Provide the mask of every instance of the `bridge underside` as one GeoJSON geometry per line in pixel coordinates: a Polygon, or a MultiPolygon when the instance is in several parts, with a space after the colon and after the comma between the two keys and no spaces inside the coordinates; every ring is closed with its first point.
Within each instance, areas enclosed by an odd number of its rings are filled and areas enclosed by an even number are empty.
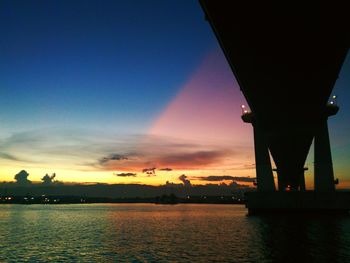
{"type": "Polygon", "coordinates": [[[200,0],[201,4],[205,12],[207,18],[215,33],[245,97],[255,117],[254,126],[260,130],[277,167],[280,190],[288,187],[299,191],[303,183],[304,165],[312,141],[317,131],[327,118],[325,107],[347,53],[349,43],[347,26],[350,22],[345,12],[346,7],[327,1],[327,4],[318,3],[314,5],[303,2],[299,4],[295,3],[287,4],[283,2],[271,4],[265,1],[254,2],[246,1],[220,1],[200,0]]]}
{"type": "MultiPolygon", "coordinates": [[[[329,208],[335,207],[341,193],[334,197],[334,182],[327,123],[328,114],[327,103],[350,45],[349,32],[350,19],[345,3],[326,1],[326,3],[296,2],[236,1],[222,1],[200,0],[204,12],[221,46],[251,110],[251,117],[242,116],[243,120],[252,124],[254,128],[258,188],[259,192],[250,194],[247,207],[279,209],[284,208],[296,210],[296,200],[305,200],[309,207],[323,207],[318,203],[322,194],[329,208]],[[305,191],[304,166],[310,147],[315,136],[315,160],[320,161],[319,167],[315,167],[316,192],[312,196],[305,191]],[[275,192],[268,150],[271,154],[277,167],[278,191],[292,190],[293,194],[275,192]],[[270,198],[271,193],[281,195],[270,198]],[[274,203],[276,199],[280,198],[280,202],[274,203]],[[290,197],[294,201],[290,204],[290,197]]],[[[348,194],[345,199],[350,200],[348,194]]],[[[345,207],[349,208],[349,201],[345,207]]]]}

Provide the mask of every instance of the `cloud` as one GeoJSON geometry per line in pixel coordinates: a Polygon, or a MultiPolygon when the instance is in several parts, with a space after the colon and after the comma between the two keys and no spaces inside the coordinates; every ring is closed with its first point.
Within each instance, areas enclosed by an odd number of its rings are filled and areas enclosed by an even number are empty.
{"type": "Polygon", "coordinates": [[[120,154],[111,154],[106,157],[101,158],[99,161],[100,164],[102,165],[110,161],[118,161],[123,160],[127,160],[129,159],[125,156],[120,154]]]}
{"type": "Polygon", "coordinates": [[[24,162],[32,167],[45,168],[52,168],[52,165],[73,168],[80,171],[93,171],[100,170],[111,162],[126,162],[131,153],[136,149],[136,144],[143,135],[133,135],[106,131],[99,128],[84,129],[74,128],[55,128],[32,129],[22,132],[16,132],[7,137],[0,138],[0,158],[10,160],[24,162]]]}
{"type": "MultiPolygon", "coordinates": [[[[165,136],[136,134],[132,135],[109,133],[99,130],[91,130],[83,131],[79,129],[47,129],[43,130],[32,130],[20,133],[16,133],[0,141],[0,158],[28,163],[30,167],[51,168],[53,164],[81,171],[113,171],[138,173],[146,167],[161,167],[160,171],[167,172],[177,170],[221,169],[231,167],[235,159],[242,155],[242,149],[236,147],[233,152],[227,145],[206,144],[208,142],[187,140],[165,136]]],[[[151,171],[147,171],[149,176],[156,175],[151,171]]]]}
{"type": "Polygon", "coordinates": [[[248,177],[233,176],[227,175],[219,176],[211,175],[213,176],[208,176],[194,177],[190,179],[195,180],[200,180],[205,181],[218,182],[228,180],[242,182],[253,182],[257,179],[256,178],[250,177],[248,177]]]}
{"type": "Polygon", "coordinates": [[[146,167],[157,167],[173,167],[171,168],[162,168],[162,171],[180,170],[189,169],[205,169],[205,168],[221,166],[223,162],[227,162],[228,158],[232,157],[232,151],[222,149],[214,150],[205,150],[207,151],[200,150],[196,151],[182,150],[176,150],[163,151],[143,152],[141,151],[133,154],[133,158],[123,162],[121,161],[107,161],[99,162],[99,169],[104,170],[108,170],[131,171],[135,172],[141,170],[143,173],[154,174],[153,168],[143,168],[146,167]]]}
{"type": "Polygon", "coordinates": [[[118,173],[120,174],[115,174],[116,176],[123,177],[136,177],[137,174],[135,173],[118,173]]]}
{"type": "Polygon", "coordinates": [[[186,175],[184,174],[182,175],[178,178],[178,179],[183,182],[184,186],[191,186],[191,184],[190,180],[188,180],[186,175]]]}
{"type": "Polygon", "coordinates": [[[20,161],[16,156],[6,153],[4,153],[0,152],[0,158],[14,161],[20,161]]]}
{"type": "Polygon", "coordinates": [[[15,179],[17,184],[20,185],[30,185],[31,183],[31,181],[26,178],[30,175],[24,170],[23,170],[21,171],[17,174],[15,175],[14,179],[15,179]]]}
{"type": "Polygon", "coordinates": [[[163,168],[159,169],[159,171],[171,171],[174,169],[168,168],[163,168]]]}
{"type": "Polygon", "coordinates": [[[187,153],[180,153],[170,154],[163,156],[159,157],[159,163],[166,164],[177,167],[178,168],[185,168],[199,166],[206,166],[210,164],[215,163],[220,160],[220,159],[226,155],[226,151],[209,150],[207,151],[199,151],[187,153]]]}
{"type": "Polygon", "coordinates": [[[156,175],[155,172],[156,168],[154,167],[150,168],[144,168],[142,171],[142,172],[147,174],[149,176],[155,176],[156,175]]]}
{"type": "Polygon", "coordinates": [[[42,182],[43,180],[42,184],[49,185],[53,183],[54,183],[54,179],[56,176],[56,175],[54,172],[50,177],[47,173],[44,177],[41,178],[42,182]]]}

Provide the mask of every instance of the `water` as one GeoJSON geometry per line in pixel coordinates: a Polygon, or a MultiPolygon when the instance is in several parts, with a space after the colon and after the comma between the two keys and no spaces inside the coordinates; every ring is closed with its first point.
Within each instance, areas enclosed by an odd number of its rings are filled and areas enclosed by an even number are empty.
{"type": "Polygon", "coordinates": [[[188,205],[118,204],[81,204],[76,205],[0,205],[0,262],[123,262],[321,262],[350,262],[350,217],[318,216],[309,217],[303,216],[263,216],[247,217],[245,206],[235,205],[188,205]]]}

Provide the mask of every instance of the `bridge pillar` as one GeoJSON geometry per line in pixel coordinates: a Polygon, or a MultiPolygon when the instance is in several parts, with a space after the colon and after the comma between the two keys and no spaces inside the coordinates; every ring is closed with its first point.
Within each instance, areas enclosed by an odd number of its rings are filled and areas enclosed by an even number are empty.
{"type": "Polygon", "coordinates": [[[275,187],[272,169],[268,148],[266,141],[261,131],[257,126],[258,125],[254,125],[254,137],[255,157],[256,167],[257,187],[258,191],[275,191],[275,187]]]}
{"type": "Polygon", "coordinates": [[[334,177],[332,161],[331,153],[329,136],[328,129],[327,120],[324,120],[321,125],[315,136],[314,143],[314,185],[315,191],[322,191],[324,192],[335,191],[334,177]]]}
{"type": "Polygon", "coordinates": [[[242,116],[243,121],[247,123],[251,123],[253,125],[254,137],[255,158],[256,170],[257,186],[257,190],[263,192],[268,192],[275,191],[275,187],[272,169],[268,148],[266,140],[263,135],[262,131],[257,124],[253,121],[253,114],[250,112],[245,112],[242,116]]]}
{"type": "MultiPolygon", "coordinates": [[[[338,112],[339,108],[333,101],[326,106],[325,116],[315,134],[314,143],[314,187],[315,191],[326,192],[331,192],[335,191],[335,185],[333,168],[331,152],[329,136],[327,120],[329,116],[335,115],[338,112]]],[[[333,98],[335,99],[335,95],[333,98]]]]}
{"type": "MultiPolygon", "coordinates": [[[[300,179],[300,191],[306,191],[305,177],[305,173],[304,172],[300,174],[301,178],[300,179]]],[[[304,171],[308,169],[306,168],[304,168],[304,171]]]]}

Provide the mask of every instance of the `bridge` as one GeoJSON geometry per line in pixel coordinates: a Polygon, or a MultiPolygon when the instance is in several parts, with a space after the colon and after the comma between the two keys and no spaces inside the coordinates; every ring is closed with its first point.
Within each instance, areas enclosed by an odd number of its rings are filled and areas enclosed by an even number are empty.
{"type": "Polygon", "coordinates": [[[250,110],[243,110],[242,120],[253,125],[257,182],[257,192],[247,194],[247,206],[250,213],[273,211],[324,211],[331,212],[348,211],[350,207],[350,193],[337,192],[335,188],[336,181],[334,177],[327,122],[328,118],[336,114],[339,108],[331,94],[343,62],[347,54],[350,41],[348,30],[350,23],[345,6],[335,1],[326,1],[326,3],[309,3],[256,1],[222,1],[200,0],[201,5],[210,24],[222,48],[249,106],[250,110]],[[304,172],[304,165],[313,140],[315,149],[314,191],[306,191],[304,172]],[[277,185],[275,185],[270,159],[270,153],[276,165],[277,185]]]}

